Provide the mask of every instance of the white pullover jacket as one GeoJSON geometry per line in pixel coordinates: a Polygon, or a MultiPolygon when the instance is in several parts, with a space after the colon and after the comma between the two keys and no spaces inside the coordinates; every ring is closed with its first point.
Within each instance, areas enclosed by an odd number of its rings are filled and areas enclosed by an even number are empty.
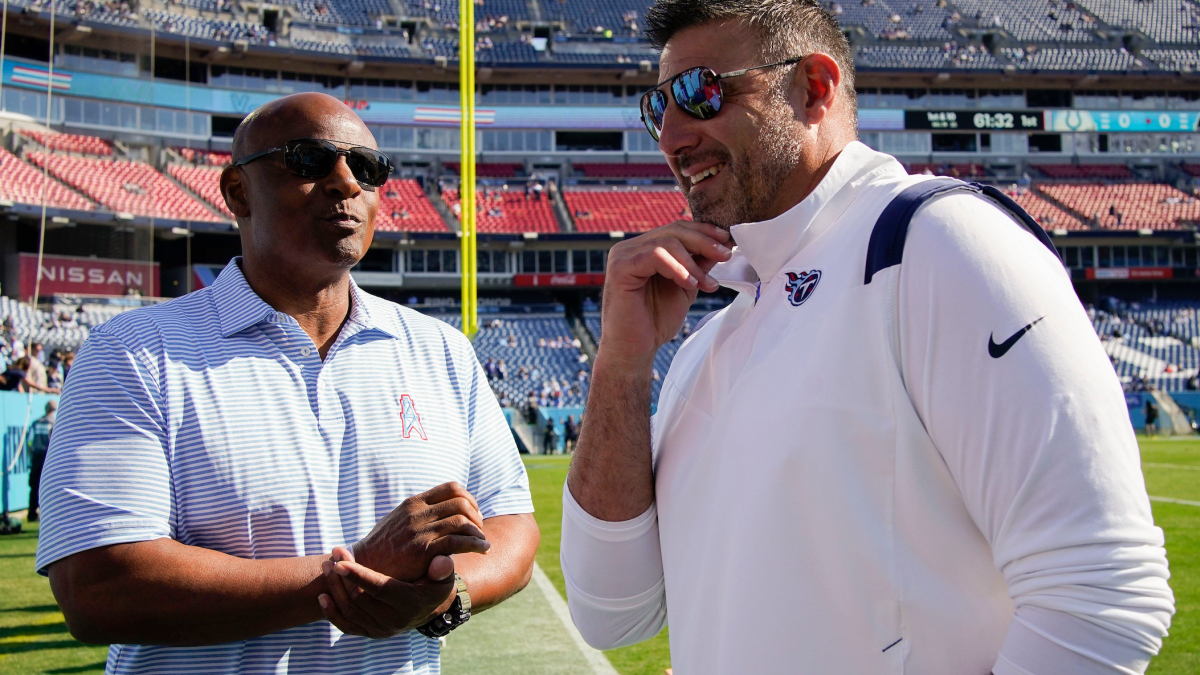
{"type": "Polygon", "coordinates": [[[625,523],[603,523],[583,511],[565,489],[561,559],[572,617],[588,643],[604,649],[649,639],[669,621],[672,662],[676,674],[805,673],[839,675],[1073,675],[1142,673],[1166,634],[1173,608],[1163,536],[1153,521],[1121,387],[1059,260],[1024,227],[991,202],[967,191],[954,191],[930,200],[911,220],[901,262],[879,269],[864,283],[868,243],[878,216],[897,193],[929,177],[909,176],[893,158],[852,142],[811,195],[777,219],[733,226],[737,249],[712,275],[740,296],[682,345],[664,382],[652,428],[657,503],[639,518],[625,523]]]}

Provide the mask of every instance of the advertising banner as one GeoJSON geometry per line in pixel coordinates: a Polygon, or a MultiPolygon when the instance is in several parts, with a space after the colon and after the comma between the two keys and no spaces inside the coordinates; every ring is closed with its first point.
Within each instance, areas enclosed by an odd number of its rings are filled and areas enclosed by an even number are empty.
{"type": "Polygon", "coordinates": [[[1173,278],[1173,269],[1168,267],[1139,267],[1129,268],[1124,267],[1120,268],[1087,268],[1085,271],[1087,280],[1165,280],[1173,278]]]}
{"type": "Polygon", "coordinates": [[[519,287],[570,287],[603,286],[605,274],[515,274],[513,278],[513,285],[519,287]]]}
{"type": "MultiPolygon", "coordinates": [[[[62,256],[43,256],[39,294],[45,296],[57,294],[106,295],[123,296],[135,291],[141,295],[158,297],[160,293],[159,264],[135,261],[62,256]]],[[[38,272],[37,255],[22,253],[20,257],[20,295],[23,300],[32,301],[38,272]]]]}

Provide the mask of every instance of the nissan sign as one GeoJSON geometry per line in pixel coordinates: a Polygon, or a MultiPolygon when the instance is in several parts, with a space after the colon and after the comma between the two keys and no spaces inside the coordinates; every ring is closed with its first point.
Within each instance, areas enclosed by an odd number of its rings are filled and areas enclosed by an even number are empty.
{"type": "MultiPolygon", "coordinates": [[[[142,296],[159,296],[159,264],[137,261],[61,256],[43,256],[40,269],[40,287],[37,292],[42,296],[67,294],[123,296],[135,291],[142,296]]],[[[22,300],[31,301],[38,282],[38,255],[21,253],[20,258],[20,293],[22,300]]]]}

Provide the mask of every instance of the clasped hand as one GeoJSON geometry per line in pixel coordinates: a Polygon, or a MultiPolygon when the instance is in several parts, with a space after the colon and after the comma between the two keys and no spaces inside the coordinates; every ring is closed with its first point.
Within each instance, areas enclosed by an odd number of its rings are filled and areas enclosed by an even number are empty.
{"type": "Polygon", "coordinates": [[[407,499],[377,523],[369,534],[351,547],[336,547],[329,560],[322,563],[322,570],[329,592],[318,597],[324,616],[344,633],[380,639],[393,636],[421,625],[437,612],[445,611],[452,602],[455,593],[453,553],[486,553],[490,545],[483,531],[483,522],[476,500],[459,483],[449,482],[407,499]]]}

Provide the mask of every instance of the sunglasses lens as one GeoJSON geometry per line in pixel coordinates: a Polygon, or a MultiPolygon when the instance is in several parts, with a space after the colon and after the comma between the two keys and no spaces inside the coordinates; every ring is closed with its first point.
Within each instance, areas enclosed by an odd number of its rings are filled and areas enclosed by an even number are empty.
{"type": "Polygon", "coordinates": [[[665,114],[666,100],[665,94],[660,90],[649,91],[642,99],[642,114],[643,120],[651,136],[657,141],[661,131],[665,114]]]}
{"type": "Polygon", "coordinates": [[[672,91],[677,103],[690,114],[700,119],[712,119],[721,108],[721,90],[719,80],[713,71],[704,67],[698,67],[680,73],[672,82],[672,91]]]}
{"type": "Polygon", "coordinates": [[[312,178],[323,178],[331,173],[336,163],[338,155],[335,147],[331,144],[327,145],[316,141],[303,140],[290,143],[285,157],[288,168],[301,177],[312,178]]]}
{"type": "Polygon", "coordinates": [[[359,182],[372,187],[382,187],[386,182],[392,170],[392,166],[387,156],[379,152],[363,147],[351,148],[347,155],[347,163],[353,174],[359,182]]]}

